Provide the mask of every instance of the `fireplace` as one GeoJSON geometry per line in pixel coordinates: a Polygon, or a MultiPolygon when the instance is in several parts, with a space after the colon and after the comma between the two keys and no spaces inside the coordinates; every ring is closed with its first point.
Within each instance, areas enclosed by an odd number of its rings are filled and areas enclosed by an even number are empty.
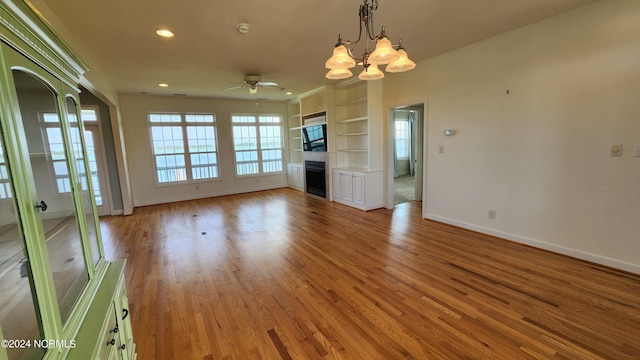
{"type": "Polygon", "coordinates": [[[311,161],[307,160],[305,163],[305,170],[306,192],[310,194],[318,196],[326,199],[326,183],[325,162],[317,161],[311,161]]]}

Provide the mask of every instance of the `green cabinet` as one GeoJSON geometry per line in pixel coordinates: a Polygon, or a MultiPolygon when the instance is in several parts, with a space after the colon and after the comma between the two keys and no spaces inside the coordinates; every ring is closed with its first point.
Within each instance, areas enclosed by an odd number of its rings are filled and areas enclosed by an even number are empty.
{"type": "Polygon", "coordinates": [[[123,275],[124,261],[111,263],[105,260],[84,140],[84,130],[80,115],[78,80],[86,68],[24,2],[15,0],[0,0],[0,339],[0,359],[61,359],[71,357],[87,359],[103,351],[101,329],[114,325],[118,329],[105,352],[108,359],[135,359],[135,347],[128,318],[128,305],[123,275]]]}

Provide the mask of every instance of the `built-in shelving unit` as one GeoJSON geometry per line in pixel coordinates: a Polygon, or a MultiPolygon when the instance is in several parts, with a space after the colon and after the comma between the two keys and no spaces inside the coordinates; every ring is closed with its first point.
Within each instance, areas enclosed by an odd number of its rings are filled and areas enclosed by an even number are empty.
{"type": "Polygon", "coordinates": [[[336,138],[337,168],[368,169],[378,170],[382,169],[382,139],[382,101],[381,82],[368,82],[358,80],[349,81],[336,85],[334,92],[335,96],[336,138]]]}
{"type": "Polygon", "coordinates": [[[288,130],[289,152],[289,163],[302,163],[302,135],[301,131],[302,127],[302,117],[300,111],[300,102],[298,101],[288,103],[288,120],[287,124],[288,130]]]}
{"type": "Polygon", "coordinates": [[[332,200],[364,210],[379,208],[384,206],[383,195],[383,162],[384,156],[382,89],[382,81],[362,81],[355,79],[337,84],[334,89],[335,115],[336,167],[332,169],[332,200]]]}

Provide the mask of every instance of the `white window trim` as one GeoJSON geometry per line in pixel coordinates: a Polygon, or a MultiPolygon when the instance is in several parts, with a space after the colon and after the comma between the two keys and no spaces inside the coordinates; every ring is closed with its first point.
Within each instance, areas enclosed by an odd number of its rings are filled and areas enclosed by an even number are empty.
{"type": "Polygon", "coordinates": [[[282,114],[274,113],[231,113],[230,119],[231,127],[231,137],[233,156],[233,163],[234,175],[236,179],[242,179],[260,177],[281,175],[286,173],[286,153],[284,133],[284,117],[282,114]],[[281,144],[282,158],[281,170],[274,172],[263,172],[262,155],[262,150],[260,142],[260,135],[259,128],[260,124],[277,124],[275,123],[260,123],[258,118],[262,116],[267,117],[271,116],[281,118],[279,123],[281,144]],[[237,172],[236,152],[233,135],[233,129],[235,125],[244,126],[254,126],[256,129],[257,140],[258,166],[259,171],[256,173],[239,175],[237,172]],[[237,116],[243,116],[254,117],[256,121],[251,123],[236,123],[232,120],[237,116]]]}
{"type": "Polygon", "coordinates": [[[219,140],[217,123],[217,117],[215,113],[201,112],[183,112],[161,111],[149,111],[147,114],[147,120],[149,135],[149,142],[153,166],[154,178],[154,187],[169,187],[220,181],[222,180],[219,146],[219,140]],[[156,159],[156,155],[154,152],[152,129],[153,125],[160,126],[177,126],[181,127],[183,144],[184,148],[185,166],[187,176],[187,180],[180,181],[160,182],[158,178],[156,159]],[[194,126],[213,126],[215,141],[216,164],[218,172],[216,177],[200,179],[193,179],[190,154],[188,147],[188,140],[187,127],[194,126]],[[165,114],[180,115],[182,121],[178,122],[151,122],[150,117],[153,114],[165,114]],[[185,115],[209,115],[213,116],[213,122],[201,123],[187,123],[185,119],[185,115]]]}
{"type": "MultiPolygon", "coordinates": [[[[409,122],[408,120],[396,120],[396,122],[405,122],[406,124],[405,133],[406,137],[404,137],[401,139],[395,138],[395,142],[394,145],[397,150],[397,142],[402,140],[405,144],[406,152],[407,152],[407,156],[397,156],[398,161],[399,160],[409,160],[409,155],[411,150],[409,149],[410,139],[409,122]]],[[[394,130],[396,135],[397,135],[397,131],[394,123],[394,130]]]]}

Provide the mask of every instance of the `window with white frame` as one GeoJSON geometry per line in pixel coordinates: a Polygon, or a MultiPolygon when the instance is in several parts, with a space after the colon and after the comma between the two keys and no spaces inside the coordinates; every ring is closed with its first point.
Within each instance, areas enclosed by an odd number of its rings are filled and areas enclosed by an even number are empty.
{"type": "Polygon", "coordinates": [[[282,119],[280,115],[232,115],[233,138],[233,142],[235,154],[236,174],[240,176],[246,175],[283,172],[283,166],[282,119]]]}
{"type": "Polygon", "coordinates": [[[217,145],[215,123],[215,115],[209,114],[161,113],[150,113],[149,118],[151,134],[152,148],[155,159],[155,164],[157,180],[159,184],[194,180],[219,178],[217,154],[217,145]]]}
{"type": "MultiPolygon", "coordinates": [[[[47,141],[51,158],[51,163],[53,167],[53,172],[56,179],[57,189],[59,193],[66,193],[71,192],[71,184],[69,170],[66,161],[66,156],[65,145],[59,117],[57,113],[44,113],[43,118],[47,141]]],[[[69,121],[75,121],[72,117],[69,121]]]]}
{"type": "Polygon", "coordinates": [[[409,158],[410,135],[409,128],[409,120],[395,120],[395,136],[396,154],[396,158],[405,160],[409,158]]]}
{"type": "Polygon", "coordinates": [[[97,147],[96,141],[97,139],[93,137],[97,135],[94,131],[88,130],[87,126],[92,126],[96,127],[99,126],[99,115],[97,106],[83,106],[81,110],[81,117],[82,121],[85,126],[84,137],[85,140],[86,154],[88,160],[91,182],[93,189],[96,205],[101,207],[103,204],[102,191],[98,173],[99,169],[98,163],[96,145],[97,147]]]}

